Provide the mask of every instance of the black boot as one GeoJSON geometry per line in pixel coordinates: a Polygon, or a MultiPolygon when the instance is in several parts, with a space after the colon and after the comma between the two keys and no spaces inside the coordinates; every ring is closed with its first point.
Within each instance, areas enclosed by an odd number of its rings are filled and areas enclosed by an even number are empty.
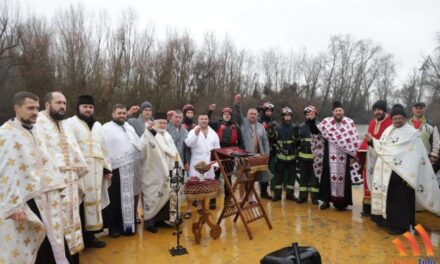
{"type": "Polygon", "coordinates": [[[301,192],[300,192],[298,200],[297,198],[297,203],[300,204],[307,202],[307,199],[308,193],[303,191],[301,192]]]}
{"type": "Polygon", "coordinates": [[[361,213],[361,217],[362,216],[368,217],[371,216],[371,204],[367,204],[363,203],[363,209],[361,213]]]}
{"type": "Polygon", "coordinates": [[[157,233],[158,231],[157,227],[154,225],[146,227],[145,226],[145,230],[149,231],[151,233],[157,233]]]}
{"type": "Polygon", "coordinates": [[[289,188],[286,193],[286,200],[296,201],[298,200],[295,196],[293,190],[289,190],[289,188]]]}
{"type": "Polygon", "coordinates": [[[264,199],[272,200],[273,198],[268,192],[268,183],[266,182],[261,182],[259,183],[260,185],[260,197],[264,199]]]}
{"type": "Polygon", "coordinates": [[[103,241],[101,241],[94,237],[95,238],[91,239],[84,240],[84,246],[87,248],[102,248],[106,246],[106,243],[103,241]]]}
{"type": "Polygon", "coordinates": [[[318,193],[314,192],[311,193],[312,204],[317,205],[319,204],[318,199],[318,193]]]}
{"type": "Polygon", "coordinates": [[[390,235],[400,235],[404,234],[407,230],[402,229],[398,228],[391,228],[387,230],[390,235]]]}
{"type": "Polygon", "coordinates": [[[210,199],[209,205],[209,209],[211,210],[215,210],[216,208],[216,198],[211,198],[213,199],[210,199]]]}
{"type": "Polygon", "coordinates": [[[109,236],[112,238],[117,238],[121,236],[120,232],[118,231],[120,230],[114,229],[110,229],[109,232],[109,236]]]}
{"type": "Polygon", "coordinates": [[[325,202],[319,206],[319,209],[322,210],[328,209],[330,206],[331,205],[327,202],[325,202]]]}
{"type": "Polygon", "coordinates": [[[273,196],[272,201],[276,202],[281,200],[282,198],[282,190],[277,189],[277,190],[274,191],[274,198],[273,196]]]}

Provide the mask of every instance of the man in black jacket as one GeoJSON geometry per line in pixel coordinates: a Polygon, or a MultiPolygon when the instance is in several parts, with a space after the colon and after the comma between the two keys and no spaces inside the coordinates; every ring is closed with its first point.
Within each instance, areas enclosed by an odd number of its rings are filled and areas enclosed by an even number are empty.
{"type": "MultiPolygon", "coordinates": [[[[305,122],[300,125],[299,132],[299,151],[298,158],[300,170],[300,177],[299,181],[300,187],[300,194],[297,203],[303,203],[307,201],[309,191],[311,194],[312,204],[318,204],[319,182],[315,175],[313,165],[313,161],[314,157],[311,148],[311,135],[309,126],[305,122]]],[[[316,115],[316,111],[315,107],[311,106],[307,106],[304,110],[304,114],[307,120],[315,119],[316,115]]]]}
{"type": "MultiPolygon", "coordinates": [[[[233,121],[232,116],[233,112],[231,108],[227,107],[222,109],[222,119],[216,122],[212,121],[209,122],[209,126],[218,134],[221,148],[232,147],[239,147],[240,149],[244,149],[243,138],[240,129],[233,121]]],[[[216,104],[211,104],[209,107],[208,116],[210,120],[212,115],[216,108],[216,104]]],[[[216,209],[216,199],[214,198],[210,200],[210,209],[216,209]]],[[[225,185],[224,187],[225,191],[225,199],[229,195],[229,191],[225,185]]],[[[219,180],[220,174],[220,170],[217,169],[215,178],[219,180]]],[[[228,180],[231,181],[231,178],[228,180]]]]}
{"type": "Polygon", "coordinates": [[[276,157],[275,191],[274,193],[273,201],[279,201],[282,197],[283,182],[286,186],[286,199],[295,201],[297,199],[294,195],[294,189],[296,174],[296,164],[299,129],[296,124],[292,125],[292,110],[288,107],[284,107],[282,110],[282,121],[281,125],[277,127],[273,125],[270,126],[268,134],[269,139],[274,142],[276,157]],[[283,178],[287,171],[287,181],[283,178]]]}
{"type": "MultiPolygon", "coordinates": [[[[273,118],[274,106],[271,102],[265,102],[262,107],[257,107],[258,110],[262,112],[258,122],[262,124],[266,130],[267,133],[271,125],[273,126],[277,124],[276,123],[273,118]]],[[[275,149],[271,147],[273,146],[274,142],[269,138],[269,142],[271,149],[269,155],[269,168],[271,173],[275,175],[276,165],[276,158],[275,149]]],[[[269,182],[260,182],[260,186],[261,198],[272,200],[274,198],[270,194],[268,190],[269,182]]],[[[271,181],[271,190],[275,185],[275,176],[271,181]]]]}

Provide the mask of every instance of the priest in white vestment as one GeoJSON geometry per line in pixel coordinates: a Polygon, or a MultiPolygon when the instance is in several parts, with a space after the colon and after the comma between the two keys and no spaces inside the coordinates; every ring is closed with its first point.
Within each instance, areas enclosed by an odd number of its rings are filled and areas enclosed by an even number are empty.
{"type": "Polygon", "coordinates": [[[60,263],[67,264],[71,258],[69,251],[65,244],[61,202],[61,191],[67,186],[66,180],[55,165],[46,147],[45,138],[38,127],[34,125],[37,118],[39,107],[39,100],[36,95],[26,92],[19,92],[14,97],[13,101],[16,117],[3,124],[0,128],[0,234],[1,240],[0,263],[32,263],[43,264],[60,263]]]}
{"type": "MultiPolygon", "coordinates": [[[[143,155],[143,175],[142,180],[143,184],[144,214],[144,228],[148,231],[154,233],[158,232],[157,227],[169,227],[170,213],[170,194],[171,190],[170,185],[169,173],[175,166],[175,161],[177,160],[180,168],[183,168],[178,151],[170,134],[166,131],[167,121],[167,113],[156,113],[154,119],[154,124],[152,128],[146,129],[141,139],[141,147],[143,155]]],[[[177,202],[176,197],[172,195],[173,202],[177,202]]]]}
{"type": "Polygon", "coordinates": [[[94,234],[100,231],[103,227],[102,209],[109,205],[108,193],[111,177],[111,167],[106,145],[103,136],[102,124],[94,119],[95,104],[92,96],[86,95],[82,95],[78,97],[77,110],[77,115],[66,120],[66,123],[73,129],[74,135],[81,150],[87,164],[88,171],[86,175],[82,178],[84,186],[85,194],[83,202],[80,207],[80,213],[83,232],[84,243],[86,248],[101,248],[105,246],[105,242],[97,239],[94,234]]]}
{"type": "Polygon", "coordinates": [[[135,211],[134,196],[138,194],[142,191],[141,180],[141,157],[140,140],[133,127],[126,122],[127,113],[126,106],[121,104],[115,104],[113,108],[111,121],[103,125],[103,130],[104,140],[107,147],[112,167],[112,181],[108,191],[109,192],[110,204],[103,210],[104,221],[109,230],[109,235],[114,238],[119,237],[121,234],[126,235],[131,235],[135,233],[135,211]]]}
{"type": "Polygon", "coordinates": [[[83,186],[81,178],[87,173],[87,167],[80,148],[77,143],[72,129],[67,124],[65,120],[66,114],[66,97],[60,92],[49,92],[45,98],[45,110],[39,113],[37,121],[37,125],[42,131],[50,154],[54,163],[67,180],[68,186],[63,192],[63,201],[62,203],[64,232],[70,252],[76,261],[79,262],[79,252],[84,248],[81,224],[79,212],[79,208],[84,192],[83,186]]]}
{"type": "Polygon", "coordinates": [[[373,173],[372,194],[372,215],[383,217],[381,222],[376,216],[376,223],[381,226],[387,227],[390,234],[395,235],[401,235],[415,226],[415,201],[419,202],[426,209],[434,213],[440,213],[440,190],[431,164],[419,132],[405,122],[407,117],[403,106],[399,105],[393,106],[391,113],[392,125],[385,130],[379,140],[375,139],[369,134],[366,135],[366,140],[370,142],[377,154],[378,158],[374,167],[368,170],[369,173],[373,173]]]}

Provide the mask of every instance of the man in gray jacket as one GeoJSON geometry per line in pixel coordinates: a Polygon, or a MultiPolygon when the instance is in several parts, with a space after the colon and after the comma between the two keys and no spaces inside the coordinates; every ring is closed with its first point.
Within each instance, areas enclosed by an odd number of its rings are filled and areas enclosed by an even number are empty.
{"type": "Polygon", "coordinates": [[[184,141],[188,135],[188,131],[184,128],[182,127],[181,122],[182,124],[183,112],[180,110],[175,110],[173,116],[170,121],[167,125],[167,132],[170,134],[179,153],[181,161],[185,165],[185,169],[187,169],[190,158],[190,152],[187,147],[186,149],[184,141]]]}
{"type": "MultiPolygon", "coordinates": [[[[247,152],[263,154],[269,154],[270,149],[267,134],[265,129],[263,125],[257,121],[258,116],[258,112],[256,108],[252,108],[248,109],[247,114],[247,118],[243,117],[240,106],[241,100],[241,96],[236,94],[234,102],[235,111],[235,115],[237,122],[240,127],[242,133],[244,144],[245,149],[247,152]]],[[[270,196],[266,188],[261,188],[261,183],[266,183],[272,178],[272,174],[268,171],[260,172],[257,176],[257,180],[260,184],[260,190],[262,199],[270,196]]]]}
{"type": "Polygon", "coordinates": [[[129,118],[127,122],[135,129],[136,133],[139,137],[141,137],[145,131],[145,128],[148,127],[150,128],[152,126],[153,122],[152,113],[153,115],[153,108],[152,104],[148,101],[144,101],[141,105],[139,111],[140,109],[140,113],[138,118],[129,118]]]}

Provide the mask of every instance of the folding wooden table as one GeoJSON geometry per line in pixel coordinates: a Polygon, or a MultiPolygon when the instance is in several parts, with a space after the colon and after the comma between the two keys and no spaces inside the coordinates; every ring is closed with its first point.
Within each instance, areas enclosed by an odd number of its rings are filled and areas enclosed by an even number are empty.
{"type": "Polygon", "coordinates": [[[259,219],[265,219],[269,229],[273,228],[262,204],[259,196],[254,187],[257,172],[268,170],[269,155],[258,155],[247,153],[237,147],[227,148],[215,149],[213,152],[214,157],[217,161],[227,189],[229,190],[229,194],[225,199],[225,203],[217,223],[219,225],[223,219],[233,216],[235,224],[239,217],[245,226],[249,239],[254,239],[249,227],[249,223],[253,222],[259,219]],[[242,201],[237,197],[236,192],[240,186],[244,186],[244,195],[242,201]],[[256,201],[247,201],[253,193],[256,201]],[[236,179],[233,184],[230,180],[232,175],[236,175],[236,179]]]}

